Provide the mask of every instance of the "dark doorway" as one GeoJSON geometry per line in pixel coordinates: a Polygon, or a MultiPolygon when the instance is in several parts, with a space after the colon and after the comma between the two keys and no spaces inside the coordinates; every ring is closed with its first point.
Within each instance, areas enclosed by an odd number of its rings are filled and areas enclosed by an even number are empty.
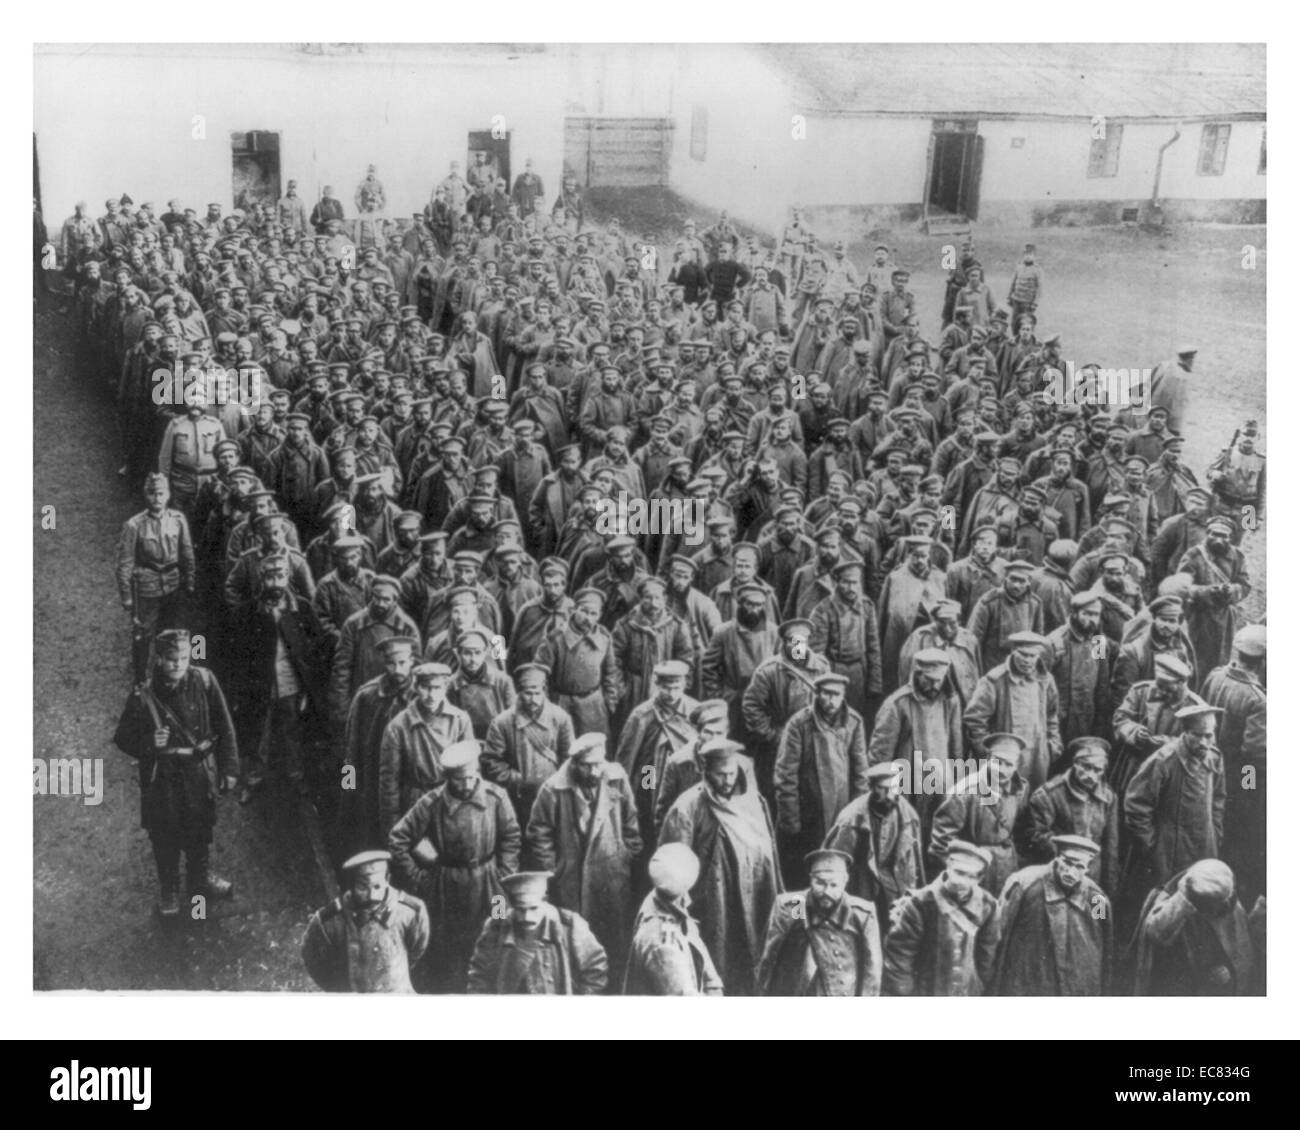
{"type": "Polygon", "coordinates": [[[982,166],[983,139],[976,134],[973,123],[958,130],[943,130],[932,133],[927,198],[928,211],[973,219],[977,219],[979,204],[979,189],[982,166]]]}
{"type": "Polygon", "coordinates": [[[510,152],[510,135],[508,131],[503,133],[500,137],[494,137],[492,130],[468,132],[466,176],[473,184],[474,178],[473,171],[478,161],[476,154],[484,153],[484,163],[491,171],[494,180],[498,178],[506,180],[507,192],[511,189],[510,152]]]}
{"type": "Polygon", "coordinates": [[[274,206],[281,196],[280,141],[278,132],[264,131],[232,132],[232,194],[235,207],[246,209],[255,203],[274,206]]]}

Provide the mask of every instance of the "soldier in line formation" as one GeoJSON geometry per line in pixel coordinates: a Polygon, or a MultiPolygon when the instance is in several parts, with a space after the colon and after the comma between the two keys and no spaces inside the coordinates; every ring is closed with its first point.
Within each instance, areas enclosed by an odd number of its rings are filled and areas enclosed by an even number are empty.
{"type": "MultiPolygon", "coordinates": [[[[133,629],[135,683],[116,740],[140,765],[144,818],[157,854],[163,916],[179,913],[181,853],[191,891],[230,894],[207,856],[218,791],[274,809],[299,796],[316,805],[346,877],[344,894],[312,919],[303,958],[327,990],[803,994],[1253,992],[1264,886],[1265,632],[1239,615],[1251,584],[1240,542],[1263,520],[1264,464],[1248,422],[1199,484],[1159,387],[1145,416],[1055,394],[1062,335],[1039,335],[1042,277],[1030,247],[1000,308],[969,244],[946,290],[943,333],[928,342],[908,276],[882,244],[861,272],[838,243],[827,253],[796,210],[773,249],[743,238],[726,217],[703,231],[689,221],[669,257],[610,222],[590,224],[570,183],[546,212],[536,175],[496,213],[454,168],[408,225],[383,221],[378,179],[363,185],[374,244],[354,246],[334,208],[308,231],[300,208],[197,215],[114,200],[98,222],[80,207],[63,232],[87,377],[119,407],[124,467],[146,504],[123,528],[115,578],[133,629]],[[691,503],[702,527],[651,529],[607,520],[655,501],[691,503]]],[[[1190,347],[1164,368],[1166,391],[1195,361],[1190,347]]]]}

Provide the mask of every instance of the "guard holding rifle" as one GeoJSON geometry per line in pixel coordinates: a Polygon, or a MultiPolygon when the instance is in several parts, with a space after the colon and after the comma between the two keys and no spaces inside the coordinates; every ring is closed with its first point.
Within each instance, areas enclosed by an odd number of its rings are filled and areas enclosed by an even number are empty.
{"type": "Polygon", "coordinates": [[[210,871],[210,849],[216,818],[216,797],[235,787],[238,775],[238,755],[233,724],[222,692],[212,672],[191,665],[191,639],[187,629],[161,631],[154,641],[155,658],[152,677],[135,688],[128,700],[114,736],[114,744],[139,764],[143,826],[150,836],[158,871],[161,890],[159,913],[166,920],[179,917],[179,869],[181,852],[185,853],[188,893],[215,899],[230,897],[234,885],[210,871]]]}

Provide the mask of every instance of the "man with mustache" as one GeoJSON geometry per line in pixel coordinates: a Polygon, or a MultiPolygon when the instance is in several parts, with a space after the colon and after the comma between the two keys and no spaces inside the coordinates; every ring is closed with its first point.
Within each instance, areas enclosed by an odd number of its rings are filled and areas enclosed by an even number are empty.
{"type": "Polygon", "coordinates": [[[1053,857],[1052,837],[1063,834],[1082,836],[1097,844],[1099,850],[1088,863],[1087,875],[1105,891],[1117,891],[1119,881],[1119,798],[1105,782],[1110,752],[1109,742],[1097,737],[1080,737],[1071,742],[1067,751],[1069,766],[1030,797],[1025,819],[1017,830],[1018,847],[1022,858],[1032,863],[1045,863],[1053,857]]]}
{"type": "Polygon", "coordinates": [[[622,696],[622,686],[619,669],[614,659],[610,634],[600,623],[605,597],[599,589],[583,588],[575,592],[567,623],[551,632],[537,650],[536,661],[550,670],[552,691],[556,703],[572,717],[576,734],[591,732],[607,733],[622,696]]]}
{"type": "Polygon", "coordinates": [[[326,992],[368,992],[415,993],[410,974],[427,949],[430,928],[428,912],[422,900],[392,887],[389,882],[390,852],[368,849],[349,858],[342,865],[346,889],[335,899],[312,916],[302,947],[303,962],[313,980],[326,992]]]}
{"type": "Polygon", "coordinates": [[[943,848],[944,869],[935,880],[898,904],[885,940],[882,996],[981,996],[994,979],[1000,932],[1000,916],[996,897],[982,884],[993,857],[985,848],[965,841],[953,840],[943,848]]]}
{"type": "Polygon", "coordinates": [[[1105,736],[1109,734],[1111,706],[1110,693],[1111,671],[1117,648],[1114,643],[1101,633],[1102,599],[1096,591],[1086,591],[1072,596],[1068,622],[1048,635],[1044,658],[1058,689],[1062,741],[1068,744],[1088,735],[1105,736]]]}
{"type": "MultiPolygon", "coordinates": [[[[394,868],[403,889],[423,899],[430,911],[431,927],[430,949],[416,985],[446,992],[460,992],[479,931],[504,892],[502,879],[517,871],[522,835],[506,792],[481,777],[479,742],[461,738],[430,754],[427,748],[421,755],[427,769],[435,773],[434,782],[396,822],[388,838],[394,868]]],[[[390,729],[411,711],[423,711],[427,691],[425,665],[416,670],[418,702],[391,724],[390,729]]]]}
{"type": "Polygon", "coordinates": [[[345,789],[340,811],[340,837],[348,851],[355,846],[363,849],[387,842],[387,830],[381,826],[379,783],[381,743],[388,723],[412,703],[416,694],[412,671],[420,641],[412,636],[390,636],[380,644],[383,672],[363,685],[354,697],[348,711],[344,740],[344,773],[351,769],[350,788],[345,789]]]}
{"type": "Polygon", "coordinates": [[[893,689],[899,685],[898,660],[903,646],[913,631],[919,615],[946,598],[946,576],[931,564],[931,538],[912,535],[901,539],[905,555],[902,564],[887,575],[878,601],[878,618],[882,635],[882,688],[893,689]]]}
{"type": "Polygon", "coordinates": [[[1222,710],[1202,703],[1182,707],[1175,716],[1179,733],[1143,762],[1124,793],[1123,817],[1134,851],[1126,881],[1132,895],[1141,896],[1199,860],[1219,857],[1223,846],[1225,790],[1222,758],[1215,745],[1222,710]]]}
{"type": "Polygon", "coordinates": [[[627,956],[628,930],[633,913],[632,862],[642,853],[643,837],[638,824],[633,787],[621,765],[609,763],[605,735],[590,733],[574,741],[567,759],[540,785],[526,826],[525,857],[531,867],[552,872],[550,888],[555,904],[581,915],[608,953],[615,968],[622,968],[627,956]]]}
{"type": "Polygon", "coordinates": [[[839,850],[822,848],[808,854],[809,889],[780,896],[774,906],[756,979],[758,994],[766,996],[879,996],[882,964],[881,937],[874,905],[847,892],[851,858],[839,850]]]}
{"type": "Polygon", "coordinates": [[[1014,560],[1005,565],[1001,584],[983,594],[976,602],[971,612],[968,627],[980,644],[982,669],[988,673],[1005,660],[1010,652],[1009,640],[1015,633],[1024,631],[1041,633],[1043,626],[1042,602],[1031,591],[1030,580],[1034,565],[1024,560],[1014,560]]]}
{"type": "Polygon", "coordinates": [[[979,643],[962,623],[960,606],[954,600],[942,600],[929,609],[929,622],[915,629],[904,643],[899,659],[899,677],[905,681],[910,678],[912,668],[917,656],[924,650],[937,650],[946,654],[949,661],[949,678],[960,704],[970,702],[981,674],[979,643]]]}
{"type": "Polygon", "coordinates": [[[928,647],[915,654],[907,683],[889,695],[881,706],[868,742],[867,759],[872,767],[884,764],[908,767],[907,789],[921,821],[921,831],[928,837],[931,819],[939,797],[955,784],[953,770],[963,753],[962,706],[950,680],[952,652],[928,647]]]}
{"type": "Polygon", "coordinates": [[[1193,582],[1188,595],[1188,628],[1196,655],[1197,670],[1206,673],[1230,659],[1232,639],[1237,629],[1237,608],[1252,591],[1245,555],[1232,543],[1236,528],[1231,519],[1217,515],[1207,522],[1205,542],[1188,550],[1178,565],[1178,572],[1190,574],[1193,582]]]}
{"type": "Polygon", "coordinates": [[[575,912],[549,903],[546,890],[553,877],[549,872],[519,872],[501,880],[510,909],[509,916],[488,915],[474,946],[468,972],[469,994],[594,995],[605,993],[608,983],[609,957],[585,920],[575,912]]]}
{"type": "Polygon", "coordinates": [[[1113,952],[1113,930],[1110,900],[1087,872],[1100,851],[1099,845],[1086,836],[1066,834],[1049,837],[1055,856],[1052,862],[1024,868],[1009,879],[1000,899],[1002,930],[991,994],[1008,996],[1102,996],[1108,993],[1113,952]]]}
{"type": "Polygon", "coordinates": [[[811,705],[793,715],[784,729],[776,755],[774,782],[784,874],[794,882],[803,874],[803,861],[809,845],[821,845],[838,812],[852,799],[866,792],[867,761],[865,728],[861,714],[848,706],[845,695],[849,680],[845,676],[829,672],[816,678],[811,705]]]}
{"type": "Polygon", "coordinates": [[[1034,631],[1020,631],[1009,636],[1010,653],[1005,661],[985,673],[965,710],[963,721],[968,748],[981,749],[992,732],[1015,734],[1024,754],[1018,765],[1019,774],[1027,785],[1026,795],[1046,782],[1049,768],[1062,753],[1062,744],[1059,723],[1059,698],[1056,685],[1046,667],[1047,640],[1034,631]]]}
{"type": "MultiPolygon", "coordinates": [[[[307,796],[309,783],[305,777],[304,752],[307,725],[313,714],[323,714],[327,638],[309,602],[291,593],[289,560],[282,555],[268,555],[259,562],[260,588],[254,600],[237,614],[230,628],[239,660],[232,666],[240,674],[240,716],[244,732],[245,776],[240,801],[245,804],[262,785],[272,755],[282,767],[291,790],[307,796]]],[[[334,795],[334,780],[326,786],[334,795]]]]}
{"type": "Polygon", "coordinates": [[[1115,709],[1113,725],[1117,750],[1110,769],[1109,783],[1121,798],[1139,767],[1177,733],[1177,713],[1184,708],[1204,702],[1189,689],[1193,671],[1173,652],[1161,652],[1153,657],[1153,678],[1132,683],[1115,709]]]}
{"type": "Polygon", "coordinates": [[[887,933],[893,918],[893,909],[898,901],[924,885],[923,838],[920,817],[910,801],[904,797],[904,767],[895,761],[875,764],[868,771],[868,792],[846,805],[827,834],[824,846],[843,852],[850,859],[848,892],[873,903],[883,933],[887,933]]]}
{"type": "Polygon", "coordinates": [[[705,697],[723,699],[728,705],[731,732],[739,736],[745,731],[740,697],[759,666],[776,652],[777,646],[777,625],[769,616],[770,593],[761,586],[753,582],[736,587],[734,618],[720,624],[705,648],[701,662],[701,683],[705,697]]]}
{"type": "Polygon", "coordinates": [[[488,726],[483,753],[483,770],[486,778],[505,789],[512,798],[521,827],[525,827],[539,788],[564,762],[574,744],[574,726],[567,712],[547,698],[550,671],[540,663],[524,663],[514,671],[517,696],[513,706],[497,714],[488,726]]]}
{"type": "Polygon", "coordinates": [[[180,854],[185,853],[189,893],[213,899],[229,898],[234,885],[211,872],[210,855],[218,792],[225,794],[236,786],[239,763],[235,732],[222,690],[210,671],[191,666],[192,640],[187,629],[161,631],[154,641],[154,665],[150,680],[132,691],[113,737],[114,745],[138,762],[141,790],[142,825],[149,834],[160,884],[159,915],[167,922],[180,918],[180,854]]]}
{"type": "Polygon", "coordinates": [[[740,744],[721,738],[706,744],[700,752],[704,763],[704,779],[681,795],[668,812],[660,833],[660,844],[681,843],[691,848],[701,861],[700,877],[690,892],[704,942],[713,958],[728,996],[746,996],[755,994],[755,977],[772,908],[781,889],[771,818],[767,808],[740,760],[740,744]]]}
{"type": "Polygon", "coordinates": [[[860,562],[842,561],[833,568],[834,591],[813,608],[810,619],[813,625],[811,647],[826,657],[833,671],[847,677],[846,702],[870,726],[882,691],[880,637],[875,608],[863,591],[863,568],[860,562]]]}
{"type": "Polygon", "coordinates": [[[656,663],[652,669],[653,686],[630,711],[619,735],[616,758],[634,784],[639,827],[653,829],[656,797],[668,759],[695,740],[696,732],[689,718],[699,702],[685,693],[690,670],[689,665],[677,660],[669,659],[656,663]]]}

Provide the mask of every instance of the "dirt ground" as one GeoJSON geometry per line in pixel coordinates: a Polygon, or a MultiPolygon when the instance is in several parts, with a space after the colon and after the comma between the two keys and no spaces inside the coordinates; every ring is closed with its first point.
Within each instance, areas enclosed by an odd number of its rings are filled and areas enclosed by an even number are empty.
{"type": "Polygon", "coordinates": [[[310,987],[297,952],[307,917],[325,898],[302,828],[296,820],[275,818],[266,800],[244,808],[228,797],[221,800],[213,859],[218,872],[236,883],[234,900],[209,906],[207,921],[164,928],[155,915],[156,879],[148,839],[139,826],[139,789],[134,764],[111,745],[111,736],[130,688],[129,629],[112,577],[120,523],[140,508],[116,473],[119,452],[111,406],[81,381],[67,346],[72,339],[63,317],[45,311],[36,317],[34,341],[35,411],[34,501],[36,513],[53,504],[56,528],[35,531],[34,758],[103,758],[105,783],[102,803],[96,806],[68,796],[34,796],[34,985],[35,989],[300,990],[310,987]]]}
{"type": "MultiPolygon", "coordinates": [[[[154,916],[155,882],[147,840],[138,825],[138,789],[132,764],[110,745],[111,734],[129,687],[128,626],[116,598],[111,569],[120,524],[139,507],[116,474],[118,447],[111,407],[76,372],[66,321],[47,307],[35,319],[35,508],[55,506],[56,529],[35,531],[34,757],[103,757],[107,781],[103,804],[89,807],[70,797],[34,797],[35,873],[34,984],[37,989],[301,990],[309,987],[297,954],[306,917],[325,897],[302,827],[293,819],[274,819],[266,801],[243,809],[228,797],[221,805],[214,860],[238,888],[233,902],[211,908],[208,921],[164,930],[154,916]]],[[[1152,367],[1188,338],[1200,347],[1186,458],[1199,476],[1243,420],[1259,419],[1267,451],[1265,383],[1265,231],[1261,228],[1195,227],[1155,236],[1128,229],[976,232],[976,247],[997,298],[1001,299],[1024,241],[1036,242],[1045,279],[1041,332],[1063,334],[1065,357],[1116,367],[1152,367]],[[1243,269],[1243,247],[1258,249],[1256,269],[1243,269]]],[[[862,264],[877,238],[891,245],[894,260],[910,268],[927,338],[937,340],[944,285],[943,250],[955,237],[925,237],[912,232],[870,232],[849,253],[862,264]]],[[[657,230],[663,247],[688,215],[711,223],[709,214],[663,192],[639,191],[592,199],[593,219],[613,205],[629,231],[657,230]]],[[[1263,530],[1247,537],[1246,548],[1255,587],[1245,611],[1253,619],[1265,611],[1265,538],[1263,530]]]]}

